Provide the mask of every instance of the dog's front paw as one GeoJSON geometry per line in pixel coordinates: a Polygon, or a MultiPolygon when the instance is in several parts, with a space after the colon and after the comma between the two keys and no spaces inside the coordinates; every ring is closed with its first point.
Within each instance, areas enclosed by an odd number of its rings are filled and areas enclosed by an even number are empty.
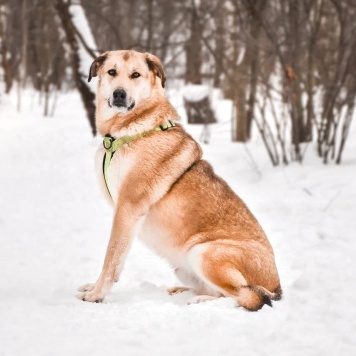
{"type": "Polygon", "coordinates": [[[81,300],[90,302],[101,303],[104,299],[104,295],[103,295],[95,290],[96,284],[94,283],[89,283],[82,286],[78,289],[81,293],[77,293],[76,298],[77,298],[81,300]]]}
{"type": "Polygon", "coordinates": [[[96,284],[97,283],[88,283],[84,285],[83,285],[77,289],[79,290],[77,291],[84,292],[89,292],[93,290],[95,288],[96,284]]]}

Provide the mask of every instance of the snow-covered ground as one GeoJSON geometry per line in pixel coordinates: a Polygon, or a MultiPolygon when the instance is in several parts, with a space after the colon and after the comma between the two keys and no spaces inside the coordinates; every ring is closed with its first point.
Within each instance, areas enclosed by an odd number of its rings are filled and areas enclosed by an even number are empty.
{"type": "MultiPolygon", "coordinates": [[[[258,218],[274,247],[285,297],[272,308],[266,306],[255,314],[235,307],[234,301],[228,298],[195,305],[186,305],[190,292],[170,297],[165,290],[177,283],[172,271],[166,263],[136,241],[129,255],[120,281],[102,304],[85,303],[74,298],[77,287],[87,282],[95,281],[101,269],[111,225],[111,210],[101,195],[94,172],[93,156],[100,139],[92,139],[78,95],[73,94],[60,96],[55,118],[43,118],[36,104],[37,98],[28,96],[21,114],[15,112],[15,99],[2,97],[0,104],[0,356],[65,355],[202,355],[206,356],[229,355],[318,355],[349,356],[356,355],[356,297],[356,208],[356,129],[351,134],[341,166],[323,166],[310,151],[304,164],[272,168],[259,140],[246,146],[229,143],[229,125],[221,123],[214,127],[211,145],[204,146],[205,156],[243,199],[258,218]]],[[[187,128],[198,136],[197,128],[187,128]]]]}

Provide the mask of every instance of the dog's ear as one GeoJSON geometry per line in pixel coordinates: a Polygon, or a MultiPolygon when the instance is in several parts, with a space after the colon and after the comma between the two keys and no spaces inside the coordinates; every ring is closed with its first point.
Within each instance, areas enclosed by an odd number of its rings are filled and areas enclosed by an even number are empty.
{"type": "Polygon", "coordinates": [[[149,53],[145,53],[146,61],[148,66],[150,70],[154,72],[154,74],[160,78],[161,79],[161,83],[163,88],[165,87],[166,77],[166,75],[162,65],[159,59],[155,56],[149,53]]]}
{"type": "Polygon", "coordinates": [[[107,58],[107,54],[105,53],[95,59],[91,65],[89,72],[88,81],[89,82],[91,81],[92,77],[96,77],[98,69],[101,67],[107,58]]]}

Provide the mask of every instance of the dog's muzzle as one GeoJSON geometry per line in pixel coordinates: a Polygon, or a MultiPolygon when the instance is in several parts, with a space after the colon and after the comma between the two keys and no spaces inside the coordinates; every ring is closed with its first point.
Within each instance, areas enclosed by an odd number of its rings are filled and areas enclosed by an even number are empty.
{"type": "Polygon", "coordinates": [[[127,107],[127,95],[125,90],[121,89],[118,89],[114,91],[112,95],[112,105],[118,107],[127,107]]]}
{"type": "Polygon", "coordinates": [[[128,99],[126,91],[123,89],[116,89],[113,93],[111,98],[108,99],[108,103],[109,107],[113,107],[114,106],[121,110],[128,111],[132,110],[133,109],[135,105],[135,101],[130,102],[130,100],[128,99]]]}

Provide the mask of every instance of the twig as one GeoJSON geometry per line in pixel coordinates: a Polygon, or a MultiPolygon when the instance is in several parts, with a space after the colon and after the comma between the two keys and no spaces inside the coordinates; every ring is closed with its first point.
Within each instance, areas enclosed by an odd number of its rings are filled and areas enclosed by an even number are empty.
{"type": "Polygon", "coordinates": [[[341,192],[341,188],[329,201],[325,207],[324,206],[323,212],[326,212],[331,205],[335,200],[340,193],[341,192]]]}

